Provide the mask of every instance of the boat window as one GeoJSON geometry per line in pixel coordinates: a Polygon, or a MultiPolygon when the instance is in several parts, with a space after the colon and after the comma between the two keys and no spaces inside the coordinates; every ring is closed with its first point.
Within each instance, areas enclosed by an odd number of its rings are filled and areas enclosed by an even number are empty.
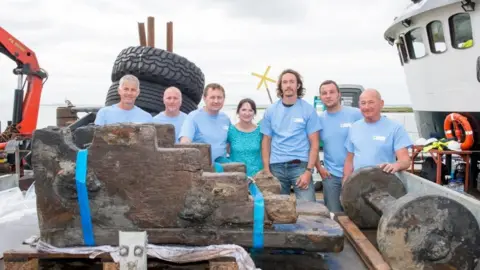
{"type": "Polygon", "coordinates": [[[407,33],[405,36],[406,45],[410,59],[418,59],[424,57],[426,54],[425,44],[424,43],[422,33],[422,28],[415,28],[407,33]]]}
{"type": "Polygon", "coordinates": [[[442,23],[439,21],[432,21],[434,22],[430,22],[427,26],[427,34],[429,42],[429,46],[432,53],[442,53],[446,51],[446,45],[443,27],[442,23]]]}
{"type": "Polygon", "coordinates": [[[467,49],[473,46],[473,40],[472,27],[469,13],[460,13],[449,17],[450,36],[451,34],[452,47],[458,49],[467,49]]]}

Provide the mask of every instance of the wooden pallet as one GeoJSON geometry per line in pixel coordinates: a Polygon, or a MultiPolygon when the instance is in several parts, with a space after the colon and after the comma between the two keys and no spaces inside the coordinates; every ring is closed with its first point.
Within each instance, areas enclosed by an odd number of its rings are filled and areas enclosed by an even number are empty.
{"type": "MultiPolygon", "coordinates": [[[[109,254],[105,254],[101,255],[94,259],[89,259],[87,255],[75,254],[52,254],[40,252],[28,247],[22,249],[6,251],[4,255],[5,270],[21,270],[56,269],[60,270],[67,269],[82,269],[115,270],[119,270],[119,265],[113,261],[109,254]]],[[[267,249],[260,253],[251,254],[257,268],[264,269],[287,270],[322,270],[329,269],[327,262],[323,260],[322,255],[315,252],[305,252],[290,250],[275,250],[267,249]]],[[[201,270],[235,270],[239,269],[238,265],[233,257],[224,257],[220,258],[192,263],[178,264],[160,260],[155,258],[148,258],[148,269],[201,270]]]]}
{"type": "MultiPolygon", "coordinates": [[[[109,254],[103,254],[94,259],[90,259],[88,255],[80,254],[54,253],[37,252],[34,248],[27,247],[17,250],[11,250],[4,252],[4,270],[26,270],[49,269],[88,269],[111,270],[119,270],[119,264],[114,262],[109,254]]],[[[148,269],[174,269],[178,270],[182,269],[197,270],[203,269],[226,270],[237,270],[238,266],[234,257],[221,257],[223,258],[214,259],[207,261],[201,261],[193,263],[177,264],[153,258],[148,258],[148,269]]]]}

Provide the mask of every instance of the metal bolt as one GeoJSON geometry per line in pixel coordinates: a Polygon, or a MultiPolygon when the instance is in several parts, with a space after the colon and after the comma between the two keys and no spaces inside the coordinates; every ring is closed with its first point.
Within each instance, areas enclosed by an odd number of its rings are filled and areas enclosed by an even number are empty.
{"type": "Polygon", "coordinates": [[[138,246],[136,247],[135,247],[134,251],[134,255],[139,257],[142,256],[143,252],[143,248],[138,246]]]}
{"type": "Polygon", "coordinates": [[[128,254],[128,247],[124,246],[121,247],[119,252],[120,256],[127,256],[128,254]]]}

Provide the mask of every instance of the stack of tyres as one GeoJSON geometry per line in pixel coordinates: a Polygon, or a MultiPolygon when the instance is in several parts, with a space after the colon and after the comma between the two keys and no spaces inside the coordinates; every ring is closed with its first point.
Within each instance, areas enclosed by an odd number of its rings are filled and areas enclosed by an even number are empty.
{"type": "Polygon", "coordinates": [[[182,105],[180,109],[183,113],[188,113],[196,109],[201,100],[205,83],[204,75],[201,69],[187,59],[171,52],[157,48],[141,46],[131,46],[121,51],[117,57],[113,67],[111,78],[112,83],[106,97],[105,105],[109,106],[119,102],[120,98],[117,91],[121,77],[127,74],[135,75],[140,81],[140,94],[136,101],[136,105],[146,111],[154,115],[164,110],[163,95],[165,89],[173,85],[182,91],[182,105]]]}

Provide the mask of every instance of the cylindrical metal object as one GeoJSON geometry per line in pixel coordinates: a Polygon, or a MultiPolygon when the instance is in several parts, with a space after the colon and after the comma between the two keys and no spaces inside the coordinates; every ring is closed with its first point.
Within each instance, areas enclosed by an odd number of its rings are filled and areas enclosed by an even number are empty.
{"type": "Polygon", "coordinates": [[[140,46],[145,46],[147,45],[146,38],[145,24],[143,23],[138,23],[139,38],[140,46]]]}
{"type": "Polygon", "coordinates": [[[172,52],[173,52],[173,24],[172,22],[168,22],[167,25],[167,51],[172,52]]]}
{"type": "Polygon", "coordinates": [[[377,214],[382,215],[385,210],[389,207],[395,203],[396,199],[389,194],[388,192],[382,191],[373,191],[373,192],[366,194],[362,195],[368,205],[372,207],[377,213],[377,214]]]}
{"type": "Polygon", "coordinates": [[[377,242],[380,253],[393,270],[402,269],[472,269],[480,257],[480,228],[477,220],[470,210],[459,202],[447,196],[411,193],[407,193],[402,181],[396,175],[383,172],[381,168],[375,166],[356,170],[344,183],[342,189],[342,204],[347,215],[357,226],[364,228],[377,228],[377,242]]]}
{"type": "Polygon", "coordinates": [[[151,47],[155,47],[155,30],[154,21],[154,17],[149,16],[147,20],[147,30],[148,34],[147,39],[147,46],[151,47]]]}
{"type": "Polygon", "coordinates": [[[21,122],[22,120],[23,114],[22,116],[23,108],[23,97],[24,93],[23,89],[19,89],[16,89],[14,93],[14,105],[12,121],[14,125],[15,125],[21,122]]]}

